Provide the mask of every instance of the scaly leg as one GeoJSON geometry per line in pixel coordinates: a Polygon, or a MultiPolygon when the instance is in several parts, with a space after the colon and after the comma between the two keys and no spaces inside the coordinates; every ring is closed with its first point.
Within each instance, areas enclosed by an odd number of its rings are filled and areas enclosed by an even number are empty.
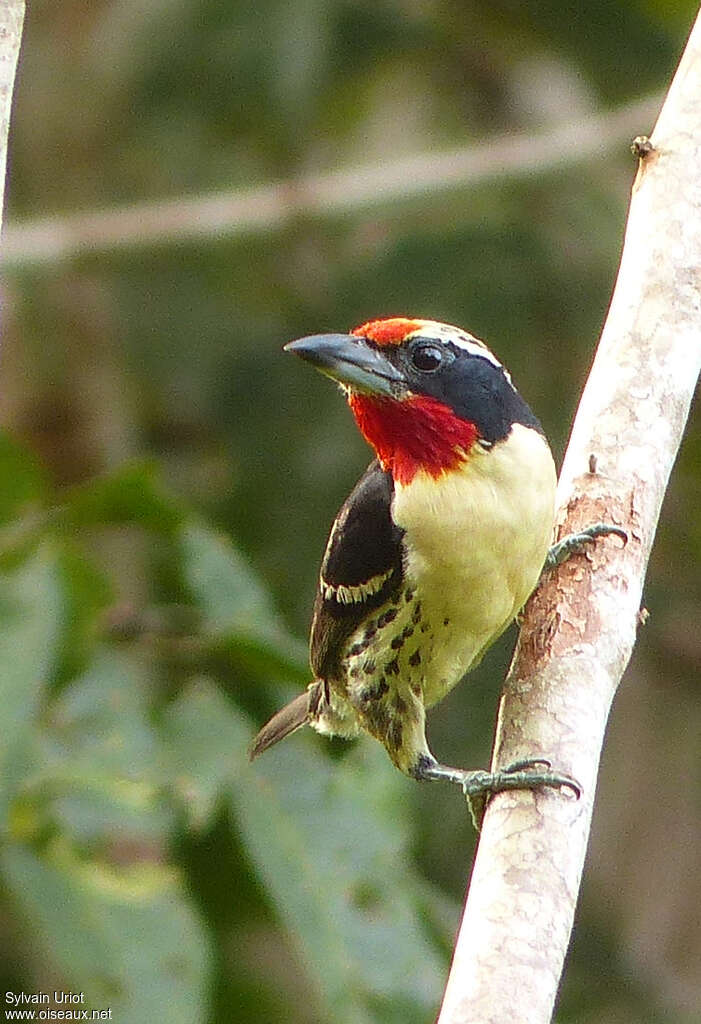
{"type": "Polygon", "coordinates": [[[620,527],[604,523],[596,523],[575,534],[569,534],[556,543],[549,550],[544,565],[544,570],[549,570],[563,563],[573,554],[583,551],[588,543],[593,542],[597,537],[615,534],[627,542],[628,538],[627,532],[620,527]]]}
{"type": "Polygon", "coordinates": [[[540,758],[522,760],[493,772],[479,770],[473,771],[458,769],[442,765],[431,758],[423,757],[412,773],[416,778],[425,780],[442,779],[461,785],[466,796],[473,822],[478,830],[488,798],[497,793],[514,789],[533,789],[544,786],[560,789],[567,786],[578,799],[581,794],[581,787],[575,779],[566,773],[554,771],[548,759],[540,758]]]}

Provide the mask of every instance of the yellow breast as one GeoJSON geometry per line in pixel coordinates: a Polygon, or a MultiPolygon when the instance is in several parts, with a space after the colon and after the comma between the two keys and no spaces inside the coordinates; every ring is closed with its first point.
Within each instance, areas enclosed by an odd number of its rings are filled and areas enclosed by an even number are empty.
{"type": "Polygon", "coordinates": [[[476,444],[460,467],[435,479],[420,473],[406,486],[396,485],[393,507],[394,520],[404,529],[407,554],[406,577],[420,592],[425,620],[433,623],[431,661],[425,666],[424,697],[427,706],[442,698],[479,659],[520,610],[537,583],[552,536],[556,477],[552,455],[545,439],[534,430],[515,423],[507,439],[485,452],[476,444]]]}

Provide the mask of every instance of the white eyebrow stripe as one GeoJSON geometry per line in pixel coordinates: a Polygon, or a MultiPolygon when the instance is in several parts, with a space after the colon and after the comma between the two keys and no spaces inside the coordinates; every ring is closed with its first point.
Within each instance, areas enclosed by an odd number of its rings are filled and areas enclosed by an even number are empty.
{"type": "Polygon", "coordinates": [[[414,331],[409,337],[424,335],[428,337],[434,337],[442,341],[451,343],[473,355],[485,358],[495,366],[503,369],[502,365],[485,344],[461,328],[434,321],[427,320],[422,322],[421,327],[414,331]]]}
{"type": "Polygon", "coordinates": [[[445,341],[450,341],[457,346],[473,355],[479,356],[486,359],[494,365],[498,367],[502,367],[502,365],[489,349],[476,339],[469,336],[451,335],[450,337],[446,337],[445,341]]]}

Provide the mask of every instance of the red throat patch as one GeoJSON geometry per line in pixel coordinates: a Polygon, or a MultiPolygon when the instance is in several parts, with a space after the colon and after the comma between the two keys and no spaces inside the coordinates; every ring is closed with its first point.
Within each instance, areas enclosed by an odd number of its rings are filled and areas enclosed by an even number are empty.
{"type": "Polygon", "coordinates": [[[391,473],[397,483],[407,485],[421,469],[435,478],[464,461],[479,432],[474,424],[455,415],[449,407],[429,396],[413,396],[400,400],[350,393],[349,403],[362,434],[375,450],[383,468],[391,473]]]}
{"type": "Polygon", "coordinates": [[[370,321],[353,329],[350,333],[356,336],[365,337],[379,345],[395,345],[401,343],[407,335],[419,329],[425,321],[401,317],[370,321]]]}

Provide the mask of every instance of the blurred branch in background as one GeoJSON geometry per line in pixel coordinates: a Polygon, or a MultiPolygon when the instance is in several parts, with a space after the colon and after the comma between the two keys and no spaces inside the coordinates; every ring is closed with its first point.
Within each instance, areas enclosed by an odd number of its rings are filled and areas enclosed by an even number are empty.
{"type": "Polygon", "coordinates": [[[7,0],[0,7],[0,224],[2,220],[2,212],[4,207],[5,177],[7,158],[7,146],[16,68],[19,55],[25,9],[24,0],[7,0]]]}
{"type": "Polygon", "coordinates": [[[547,577],[528,605],[501,707],[493,758],[499,766],[527,756],[545,756],[580,780],[584,789],[579,804],[546,794],[499,795],[487,811],[439,1024],[470,1024],[483,1021],[549,1024],[574,919],[592,815],[599,760],[610,707],[636,641],[644,579],[671,470],[678,453],[701,366],[701,318],[696,277],[701,245],[701,116],[697,93],[701,76],[701,15],[695,26],[650,140],[638,143],[639,169],[634,185],[618,280],[594,364],[581,400],[561,474],[558,491],[560,535],[576,532],[592,522],[605,521],[626,528],[627,542],[600,542],[586,556],[586,569],[578,557],[547,577]]]}
{"type": "Polygon", "coordinates": [[[473,188],[489,182],[538,175],[602,156],[608,149],[621,146],[621,140],[638,134],[656,115],[662,98],[656,95],[628,103],[615,110],[565,122],[536,133],[510,134],[484,143],[448,152],[427,152],[380,164],[306,176],[279,184],[192,197],[183,196],[161,202],[145,202],[126,207],[47,217],[9,225],[4,234],[0,265],[11,266],[57,261],[88,251],[101,251],[277,230],[300,215],[336,216],[372,204],[399,201],[448,189],[473,188]]]}

